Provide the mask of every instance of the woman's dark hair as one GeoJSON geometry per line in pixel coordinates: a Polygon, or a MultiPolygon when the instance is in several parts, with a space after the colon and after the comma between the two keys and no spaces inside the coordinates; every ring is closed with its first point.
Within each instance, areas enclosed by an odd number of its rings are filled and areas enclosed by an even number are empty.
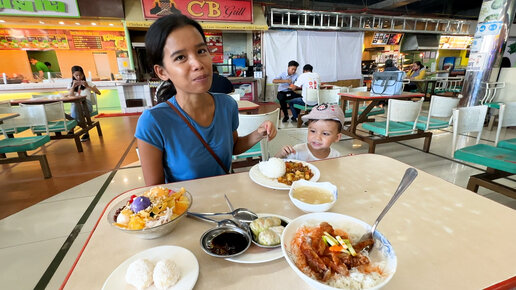
{"type": "MultiPolygon", "coordinates": [[[[82,74],[82,80],[86,80],[85,75],[85,74],[82,67],[80,66],[72,66],[71,70],[72,74],[72,79],[71,86],[73,86],[74,79],[73,74],[78,71],[80,71],[82,74]]],[[[85,88],[86,87],[82,85],[74,88],[74,92],[77,92],[80,88],[80,90],[84,90],[85,88]]]]}
{"type": "MultiPolygon", "coordinates": [[[[152,24],[146,34],[145,41],[146,51],[149,63],[153,66],[158,65],[163,66],[163,51],[168,35],[175,30],[189,25],[192,26],[199,31],[203,38],[204,42],[206,42],[204,31],[199,23],[181,14],[173,14],[161,17],[152,24]]],[[[158,103],[164,102],[177,93],[175,88],[171,80],[167,80],[164,84],[160,86],[156,93],[158,103]]]]}
{"type": "Polygon", "coordinates": [[[422,69],[423,67],[422,63],[420,62],[422,61],[416,61],[414,62],[417,66],[418,64],[419,69],[422,69]]]}
{"type": "Polygon", "coordinates": [[[385,67],[394,67],[394,64],[392,59],[387,59],[385,62],[385,67]]]}
{"type": "Polygon", "coordinates": [[[500,67],[511,67],[511,62],[509,58],[507,57],[503,57],[501,63],[500,67]]]}

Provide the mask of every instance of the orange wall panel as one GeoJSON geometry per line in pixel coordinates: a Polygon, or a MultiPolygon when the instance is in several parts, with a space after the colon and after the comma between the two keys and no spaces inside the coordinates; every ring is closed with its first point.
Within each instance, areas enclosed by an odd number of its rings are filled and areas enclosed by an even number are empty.
{"type": "Polygon", "coordinates": [[[27,79],[32,79],[32,73],[31,68],[26,51],[20,50],[0,50],[0,58],[2,64],[0,68],[0,77],[2,73],[6,73],[7,77],[12,77],[13,74],[22,75],[27,79]]]}
{"type": "Polygon", "coordinates": [[[56,54],[58,59],[62,74],[63,78],[72,78],[71,70],[71,66],[78,65],[82,67],[84,71],[87,78],[88,78],[88,71],[91,71],[92,77],[95,77],[97,74],[94,60],[93,55],[91,51],[85,51],[63,50],[56,50],[56,54]]]}

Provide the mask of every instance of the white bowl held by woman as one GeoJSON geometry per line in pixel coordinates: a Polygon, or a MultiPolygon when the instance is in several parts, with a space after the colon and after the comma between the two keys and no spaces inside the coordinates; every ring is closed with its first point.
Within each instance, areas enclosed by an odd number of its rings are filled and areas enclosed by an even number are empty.
{"type": "Polygon", "coordinates": [[[318,212],[322,212],[327,211],[332,208],[336,201],[338,197],[337,187],[329,182],[316,182],[304,180],[299,180],[294,182],[293,181],[289,194],[290,198],[296,207],[303,211],[307,213],[318,212]],[[332,201],[324,203],[310,203],[302,201],[294,196],[294,192],[300,187],[310,187],[319,188],[328,191],[332,196],[332,201]]]}
{"type": "MultiPolygon", "coordinates": [[[[358,219],[343,214],[329,213],[313,213],[300,216],[289,223],[283,232],[281,240],[281,247],[286,260],[295,273],[307,283],[317,289],[322,289],[329,290],[338,289],[315,279],[307,275],[299,269],[295,263],[291,243],[299,229],[304,226],[314,227],[319,225],[323,222],[327,222],[335,229],[339,229],[343,230],[349,234],[352,244],[356,243],[362,235],[371,229],[370,225],[358,219]]],[[[374,236],[375,242],[374,246],[369,254],[370,262],[380,264],[383,273],[381,281],[375,281],[375,285],[368,287],[358,287],[355,289],[379,289],[386,285],[392,278],[397,268],[397,257],[390,243],[380,232],[376,231],[374,236]]]]}

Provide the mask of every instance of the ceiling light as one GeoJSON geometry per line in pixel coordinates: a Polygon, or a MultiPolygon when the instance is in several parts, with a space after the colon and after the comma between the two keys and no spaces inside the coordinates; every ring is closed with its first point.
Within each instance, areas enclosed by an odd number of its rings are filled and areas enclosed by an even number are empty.
{"type": "Polygon", "coordinates": [[[63,21],[59,21],[59,24],[64,25],[64,22],[63,21]]]}
{"type": "Polygon", "coordinates": [[[74,23],[77,25],[82,25],[78,22],[74,23]]]}
{"type": "Polygon", "coordinates": [[[0,20],[0,23],[4,23],[6,21],[4,20],[0,20]]]}
{"type": "Polygon", "coordinates": [[[91,25],[95,25],[94,26],[98,24],[94,23],[96,22],[92,22],[91,25]]]}
{"type": "Polygon", "coordinates": [[[43,21],[39,21],[40,24],[45,24],[45,22],[43,21]]]}
{"type": "Polygon", "coordinates": [[[114,24],[113,23],[109,23],[109,26],[114,26],[114,24]]]}

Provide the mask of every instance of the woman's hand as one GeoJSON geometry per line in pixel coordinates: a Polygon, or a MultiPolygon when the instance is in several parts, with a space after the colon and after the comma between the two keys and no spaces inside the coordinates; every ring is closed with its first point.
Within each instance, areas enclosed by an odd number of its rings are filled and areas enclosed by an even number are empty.
{"type": "Polygon", "coordinates": [[[258,127],[257,132],[262,137],[261,139],[268,137],[268,140],[270,140],[274,139],[277,133],[277,130],[272,122],[267,120],[268,121],[265,121],[258,127]]]}
{"type": "Polygon", "coordinates": [[[292,154],[296,152],[292,146],[288,145],[285,145],[275,156],[275,157],[280,158],[285,158],[290,154],[292,154]]]}

